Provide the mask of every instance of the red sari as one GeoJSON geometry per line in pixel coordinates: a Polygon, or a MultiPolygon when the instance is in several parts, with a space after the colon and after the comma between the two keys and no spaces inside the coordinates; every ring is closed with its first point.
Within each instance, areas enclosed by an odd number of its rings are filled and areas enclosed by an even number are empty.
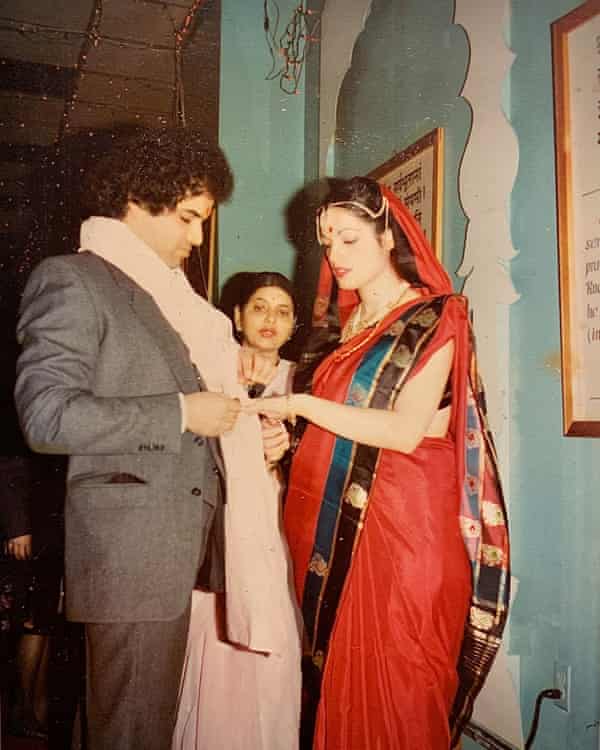
{"type": "MultiPolygon", "coordinates": [[[[285,526],[294,568],[296,589],[305,616],[303,747],[318,750],[443,750],[456,741],[495,653],[506,618],[508,555],[504,509],[493,462],[483,452],[477,461],[483,472],[477,483],[467,470],[464,435],[474,443],[468,423],[472,350],[465,300],[448,292],[449,279],[428,250],[419,229],[402,215],[402,224],[413,246],[422,278],[433,293],[395,309],[375,327],[342,344],[321,362],[312,379],[312,394],[331,401],[378,408],[393,408],[395,394],[428,363],[432,355],[451,339],[455,344],[451,375],[451,415],[449,431],[445,438],[425,438],[411,454],[354,444],[314,425],[306,428],[293,459],[285,508],[285,526]],[[404,361],[407,320],[427,307],[411,365],[404,361]],[[491,533],[474,506],[481,505],[485,486],[486,503],[495,507],[491,533]],[[482,588],[478,576],[482,570],[488,575],[482,588]],[[459,676],[458,671],[461,659],[469,664],[459,676]],[[451,741],[452,724],[457,725],[451,741]]],[[[389,201],[396,220],[398,207],[389,201]]]]}
{"type": "MultiPolygon", "coordinates": [[[[450,438],[426,438],[411,455],[382,449],[369,498],[368,511],[338,608],[323,673],[314,744],[316,750],[350,749],[363,750],[439,750],[450,745],[448,718],[458,682],[456,669],[471,593],[471,574],[458,520],[460,500],[457,483],[455,442],[450,438]]],[[[309,424],[294,459],[286,505],[286,529],[295,572],[299,601],[303,600],[304,583],[310,560],[334,439],[333,434],[309,424]]],[[[344,402],[355,367],[378,337],[373,337],[358,349],[353,338],[322,363],[314,378],[313,395],[344,402]]],[[[452,301],[446,309],[435,337],[411,378],[449,338],[454,338],[457,325],[467,326],[462,306],[452,301]]],[[[388,328],[395,315],[391,315],[379,326],[380,334],[388,328]]],[[[456,352],[454,371],[459,372],[461,353],[456,352]]]]}

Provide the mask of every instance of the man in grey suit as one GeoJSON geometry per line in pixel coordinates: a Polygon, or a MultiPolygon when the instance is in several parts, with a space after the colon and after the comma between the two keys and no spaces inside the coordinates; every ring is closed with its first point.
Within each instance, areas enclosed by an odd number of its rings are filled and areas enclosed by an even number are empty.
{"type": "MultiPolygon", "coordinates": [[[[66,603],[68,619],[86,623],[88,742],[90,750],[169,750],[187,634],[190,597],[208,545],[209,533],[222,499],[218,436],[233,427],[240,409],[239,400],[207,391],[183,341],[165,317],[151,295],[123,271],[94,252],[48,258],[33,271],[24,294],[17,334],[23,348],[18,364],[16,402],[24,434],[34,451],[70,454],[65,513],[66,531],[66,603]]],[[[222,151],[196,131],[182,129],[144,130],[124,140],[117,139],[96,169],[87,193],[96,201],[96,213],[105,218],[124,244],[158,256],[168,269],[176,269],[203,238],[203,225],[216,203],[229,197],[234,181],[222,151]]],[[[213,581],[222,562],[217,554],[211,561],[213,581]]]]}

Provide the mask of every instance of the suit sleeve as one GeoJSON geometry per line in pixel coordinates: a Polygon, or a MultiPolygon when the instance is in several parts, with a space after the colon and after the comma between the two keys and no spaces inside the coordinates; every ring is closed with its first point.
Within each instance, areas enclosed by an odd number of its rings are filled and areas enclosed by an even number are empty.
{"type": "Polygon", "coordinates": [[[93,394],[94,373],[102,338],[101,323],[90,294],[77,270],[63,259],[53,258],[45,261],[34,270],[25,289],[17,332],[22,351],[17,363],[15,399],[21,425],[26,439],[33,450],[44,453],[87,454],[126,454],[148,449],[174,453],[179,452],[181,443],[181,412],[177,392],[135,397],[99,397],[93,394]]]}
{"type": "Polygon", "coordinates": [[[5,540],[31,533],[30,504],[30,479],[26,459],[14,456],[0,456],[0,474],[2,478],[0,485],[0,539],[5,540]]]}

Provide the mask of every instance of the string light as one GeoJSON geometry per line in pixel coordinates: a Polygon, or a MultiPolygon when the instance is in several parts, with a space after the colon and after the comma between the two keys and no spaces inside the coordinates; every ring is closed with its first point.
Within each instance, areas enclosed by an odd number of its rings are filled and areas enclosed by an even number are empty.
{"type": "MultiPolygon", "coordinates": [[[[15,272],[21,280],[25,278],[34,264],[49,251],[44,239],[49,235],[45,228],[53,225],[57,218],[64,214],[60,209],[66,201],[51,199],[63,190],[73,168],[68,166],[66,150],[66,138],[71,134],[71,118],[75,109],[85,108],[89,112],[101,105],[81,97],[80,83],[86,78],[86,70],[91,52],[101,44],[160,53],[175,53],[176,59],[174,88],[175,94],[175,115],[180,125],[185,125],[184,90],[182,75],[183,50],[193,28],[194,19],[206,0],[193,0],[181,24],[173,25],[174,44],[158,44],[101,34],[101,26],[103,15],[103,0],[95,0],[85,31],[39,23],[24,22],[17,19],[0,16],[0,30],[12,32],[26,38],[31,37],[37,43],[47,40],[55,44],[65,43],[71,45],[76,38],[82,40],[68,97],[65,101],[54,144],[48,148],[41,148],[38,157],[34,156],[34,146],[27,147],[28,156],[20,159],[21,163],[35,161],[37,175],[43,172],[56,173],[58,181],[54,183],[40,180],[36,203],[43,210],[32,213],[25,241],[19,242],[19,249],[15,248],[15,272]]],[[[159,126],[167,125],[169,114],[164,112],[131,112],[136,122],[152,117],[159,126]]],[[[128,76],[115,73],[108,74],[94,71],[93,75],[109,77],[109,86],[113,83],[112,79],[128,80],[128,76]]],[[[169,13],[168,5],[160,0],[142,0],[149,4],[160,5],[164,13],[169,13]]],[[[127,110],[122,99],[110,105],[115,112],[127,110]]],[[[65,234],[54,238],[55,243],[70,242],[72,238],[65,234]]],[[[156,86],[156,80],[136,78],[136,86],[142,81],[156,86]]],[[[20,205],[31,204],[31,199],[20,200],[20,205]]],[[[96,134],[92,129],[88,135],[93,138],[96,134]]],[[[127,94],[130,88],[124,87],[123,91],[127,94]]],[[[5,231],[9,228],[5,218],[5,231]]]]}
{"type": "MultiPolygon", "coordinates": [[[[74,41],[81,40],[81,46],[73,72],[71,88],[64,103],[57,136],[52,146],[46,147],[23,146],[23,154],[18,158],[21,164],[35,164],[35,174],[42,179],[37,179],[31,196],[19,199],[17,216],[14,223],[24,235],[24,239],[11,239],[4,255],[4,262],[12,264],[16,286],[20,288],[34,264],[51,251],[64,249],[72,243],[72,226],[64,232],[65,222],[71,221],[72,212],[67,210],[63,192],[76,173],[77,150],[71,154],[72,117],[75,110],[89,112],[103,105],[87,100],[81,89],[81,82],[85,81],[91,54],[100,44],[161,54],[175,54],[177,60],[174,85],[175,97],[175,115],[180,125],[185,125],[184,92],[182,76],[182,64],[184,48],[193,30],[194,19],[206,0],[192,0],[181,24],[172,21],[174,41],[169,44],[159,44],[103,34],[101,28],[104,8],[102,0],[95,0],[85,31],[46,24],[26,22],[0,15],[0,29],[18,35],[35,44],[48,42],[72,46],[74,41]],[[37,209],[25,219],[24,208],[34,204],[37,209]],[[57,228],[55,233],[48,231],[51,226],[57,228]],[[55,175],[54,179],[48,179],[49,175],[55,175]]],[[[134,122],[153,120],[159,126],[166,126],[170,115],[166,112],[132,112],[125,106],[129,87],[123,86],[123,97],[109,105],[117,117],[119,111],[130,111],[134,122]]],[[[130,76],[93,70],[93,75],[108,78],[108,85],[113,85],[113,79],[127,82],[130,76]]],[[[169,6],[161,0],[142,0],[148,4],[158,6],[170,17],[169,6]]],[[[158,81],[136,77],[136,87],[143,83],[150,87],[156,87],[158,81]]],[[[5,232],[10,229],[8,217],[3,222],[5,232]]],[[[88,134],[92,138],[98,134],[92,129],[88,134]]],[[[7,127],[6,123],[0,121],[0,127],[7,127]]],[[[8,206],[14,200],[9,195],[8,206]]]]}
{"type": "Polygon", "coordinates": [[[306,58],[307,44],[318,41],[315,35],[320,23],[320,19],[316,20],[309,32],[309,17],[316,12],[305,8],[303,2],[294,9],[291,19],[278,39],[278,30],[280,18],[280,11],[276,0],[264,0],[263,5],[264,19],[263,23],[267,45],[271,58],[272,64],[271,69],[267,75],[265,80],[278,80],[280,88],[284,93],[292,95],[299,93],[299,85],[306,58]],[[269,6],[273,6],[274,20],[270,18],[269,6]]]}
{"type": "MultiPolygon", "coordinates": [[[[71,37],[81,37],[83,41],[75,68],[75,74],[71,93],[65,102],[57,136],[55,143],[58,147],[70,129],[71,116],[78,98],[78,88],[81,80],[85,78],[84,70],[87,63],[90,51],[101,43],[114,45],[124,48],[142,49],[158,52],[170,51],[175,53],[175,117],[180,124],[185,124],[184,92],[182,70],[182,53],[185,42],[191,31],[195,16],[207,0],[194,0],[179,28],[174,29],[175,46],[148,43],[130,39],[100,35],[100,28],[103,11],[103,0],[95,0],[86,31],[82,32],[77,30],[52,26],[47,24],[23,22],[13,18],[0,17],[0,29],[14,31],[20,34],[41,34],[50,37],[62,36],[65,40],[71,37]]],[[[154,2],[166,9],[165,4],[154,2]]],[[[136,119],[140,119],[140,114],[136,113],[136,119]]],[[[153,0],[144,0],[149,3],[153,0]]]]}
{"type": "MultiPolygon", "coordinates": [[[[194,0],[192,5],[180,27],[175,32],[175,96],[174,107],[176,120],[181,127],[185,127],[186,123],[185,112],[185,96],[182,65],[183,57],[183,49],[184,43],[191,30],[193,20],[200,7],[204,4],[205,0],[194,0]]],[[[210,301],[212,291],[209,287],[210,274],[207,280],[201,257],[201,247],[196,248],[199,269],[206,298],[210,301]]],[[[214,214],[211,226],[211,237],[214,236],[214,214]]],[[[192,256],[184,266],[187,273],[192,256]]]]}
{"type": "Polygon", "coordinates": [[[80,50],[78,60],[76,66],[76,75],[72,87],[70,96],[66,98],[56,142],[58,147],[62,141],[65,135],[69,131],[70,125],[70,117],[71,113],[75,108],[76,101],[78,96],[78,89],[89,52],[93,47],[97,47],[100,42],[99,28],[102,20],[103,6],[103,0],[95,0],[88,24],[83,43],[80,50]]]}
{"type": "MultiPolygon", "coordinates": [[[[38,23],[23,23],[15,19],[0,17],[0,31],[11,31],[23,36],[33,36],[38,42],[40,37],[50,42],[55,43],[60,40],[67,42],[72,38],[86,39],[88,32],[38,23]]],[[[102,34],[98,34],[98,42],[117,47],[156,52],[172,52],[174,46],[141,41],[134,39],[102,34]]]]}
{"type": "Polygon", "coordinates": [[[185,97],[182,68],[182,55],[184,43],[190,32],[195,15],[205,2],[205,0],[194,0],[180,27],[175,32],[175,98],[174,107],[176,120],[180,125],[185,126],[185,97]]]}

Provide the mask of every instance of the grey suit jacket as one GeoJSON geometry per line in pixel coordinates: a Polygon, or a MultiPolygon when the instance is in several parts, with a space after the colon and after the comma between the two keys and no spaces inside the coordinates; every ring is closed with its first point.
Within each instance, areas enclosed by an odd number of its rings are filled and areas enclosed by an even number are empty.
{"type": "Polygon", "coordinates": [[[23,348],[17,366],[16,401],[22,428],[30,447],[40,452],[70,454],[65,513],[66,602],[69,619],[91,622],[166,620],[178,616],[188,603],[220,493],[220,462],[216,441],[182,431],[179,395],[205,388],[190,360],[188,350],[150,296],[121,271],[91,253],[45,259],[31,274],[23,298],[17,334],[23,348]]]}

